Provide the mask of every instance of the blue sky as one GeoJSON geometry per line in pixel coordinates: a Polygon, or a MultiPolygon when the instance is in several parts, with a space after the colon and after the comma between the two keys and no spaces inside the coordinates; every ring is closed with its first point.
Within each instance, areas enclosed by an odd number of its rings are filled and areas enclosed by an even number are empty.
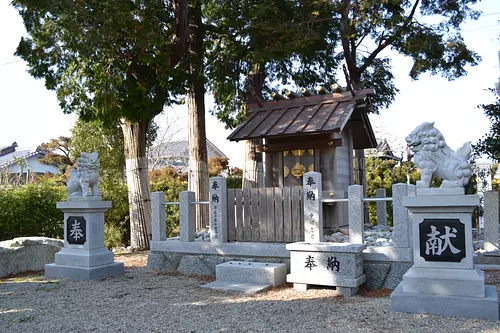
{"type": "MultiPolygon", "coordinates": [[[[477,105],[494,101],[493,95],[486,90],[499,81],[500,74],[498,53],[500,46],[498,39],[500,32],[500,0],[484,0],[477,7],[485,14],[479,20],[468,22],[462,26],[464,38],[468,46],[480,54],[484,60],[477,66],[469,68],[467,76],[450,82],[439,76],[424,75],[417,81],[413,81],[407,76],[411,66],[411,60],[391,52],[385,54],[391,57],[397,86],[401,90],[393,104],[373,120],[375,127],[385,136],[389,136],[396,146],[395,150],[402,149],[404,137],[412,131],[414,127],[425,121],[435,121],[435,126],[442,132],[451,148],[455,149],[466,141],[476,141],[488,131],[489,122],[477,105]]],[[[43,81],[34,79],[27,73],[25,64],[13,55],[21,36],[25,33],[21,18],[7,0],[0,0],[0,97],[0,146],[8,145],[15,141],[22,147],[35,147],[41,143],[62,135],[69,135],[75,118],[71,115],[64,115],[58,105],[55,92],[45,90],[43,81]]],[[[230,143],[225,139],[230,132],[212,116],[207,115],[207,137],[229,157],[231,166],[243,166],[243,144],[230,143]]],[[[187,123],[185,117],[185,107],[175,109],[167,108],[165,112],[170,112],[179,119],[177,125],[181,130],[179,137],[187,137],[187,123]]]]}

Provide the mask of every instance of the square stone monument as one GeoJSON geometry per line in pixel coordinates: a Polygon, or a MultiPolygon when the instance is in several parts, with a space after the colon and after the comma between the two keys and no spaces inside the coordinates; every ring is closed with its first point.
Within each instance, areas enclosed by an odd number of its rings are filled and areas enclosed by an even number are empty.
{"type": "Polygon", "coordinates": [[[287,282],[294,284],[294,288],[300,290],[306,290],[312,285],[335,286],[340,295],[351,296],[357,293],[361,284],[365,282],[366,276],[363,272],[362,252],[367,246],[363,244],[337,243],[322,242],[323,234],[323,225],[321,191],[321,174],[316,172],[308,172],[303,175],[304,183],[304,222],[305,242],[287,244],[285,249],[290,250],[291,261],[290,266],[290,272],[287,276],[287,282]]]}
{"type": "Polygon", "coordinates": [[[72,176],[68,184],[68,202],[57,202],[57,207],[64,212],[64,247],[55,256],[55,263],[45,265],[45,276],[55,278],[70,278],[76,280],[87,280],[120,275],[124,274],[124,263],[115,263],[113,253],[104,247],[104,212],[113,206],[110,201],[102,201],[100,192],[98,192],[98,164],[97,153],[89,154],[83,153],[79,161],[79,169],[76,173],[72,172],[72,176]],[[84,165],[91,165],[86,171],[84,165]],[[97,163],[97,171],[92,167],[97,163]]]}
{"type": "Polygon", "coordinates": [[[391,295],[391,306],[393,311],[416,313],[429,313],[438,315],[483,318],[498,320],[499,314],[497,290],[494,286],[485,286],[484,273],[473,266],[472,217],[474,209],[479,206],[479,197],[475,195],[464,195],[464,187],[467,183],[471,174],[464,151],[467,147],[467,143],[455,153],[447,147],[441,134],[433,127],[433,123],[424,123],[405,139],[415,153],[415,159],[422,172],[422,180],[417,182],[417,196],[403,197],[403,206],[407,207],[411,215],[413,239],[413,266],[403,275],[403,280],[391,295]],[[444,188],[429,188],[432,177],[436,171],[441,172],[444,188]],[[433,158],[432,145],[426,149],[421,147],[425,141],[437,146],[441,141],[442,151],[433,158]],[[426,154],[418,154],[423,149],[427,150],[426,154]],[[437,161],[443,162],[433,165],[437,161]]]}

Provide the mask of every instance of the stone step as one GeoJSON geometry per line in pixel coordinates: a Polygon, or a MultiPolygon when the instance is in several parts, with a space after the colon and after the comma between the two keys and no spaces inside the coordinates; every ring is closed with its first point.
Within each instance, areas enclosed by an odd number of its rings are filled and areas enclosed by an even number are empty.
{"type": "Polygon", "coordinates": [[[222,264],[216,265],[216,277],[217,281],[223,281],[233,283],[244,283],[277,286],[286,283],[287,266],[285,264],[275,263],[254,262],[230,261],[222,264]]]}
{"type": "Polygon", "coordinates": [[[239,283],[224,281],[213,281],[215,282],[208,283],[200,286],[204,288],[212,289],[229,292],[239,292],[247,294],[253,294],[264,291],[270,288],[272,286],[269,284],[263,284],[243,283],[239,283]]]}

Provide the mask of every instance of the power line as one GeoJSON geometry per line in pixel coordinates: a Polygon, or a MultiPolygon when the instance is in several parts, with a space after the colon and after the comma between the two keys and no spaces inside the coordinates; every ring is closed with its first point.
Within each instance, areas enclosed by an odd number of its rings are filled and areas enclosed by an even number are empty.
{"type": "Polygon", "coordinates": [[[22,61],[24,60],[20,59],[18,60],[17,60],[1,64],[0,65],[1,66],[3,66],[15,63],[22,61]]]}
{"type": "Polygon", "coordinates": [[[485,26],[472,29],[467,30],[463,30],[462,33],[474,31],[488,28],[495,27],[500,27],[500,26],[497,22],[497,24],[485,26]]]}

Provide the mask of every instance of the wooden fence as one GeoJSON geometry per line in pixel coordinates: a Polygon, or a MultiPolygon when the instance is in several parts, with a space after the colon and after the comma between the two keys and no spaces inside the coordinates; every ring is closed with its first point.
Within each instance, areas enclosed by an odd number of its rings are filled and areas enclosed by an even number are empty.
{"type": "Polygon", "coordinates": [[[238,189],[228,189],[228,235],[229,241],[250,242],[282,242],[286,243],[304,241],[304,221],[302,205],[302,189],[298,187],[294,187],[274,188],[270,187],[268,188],[238,189]]]}

